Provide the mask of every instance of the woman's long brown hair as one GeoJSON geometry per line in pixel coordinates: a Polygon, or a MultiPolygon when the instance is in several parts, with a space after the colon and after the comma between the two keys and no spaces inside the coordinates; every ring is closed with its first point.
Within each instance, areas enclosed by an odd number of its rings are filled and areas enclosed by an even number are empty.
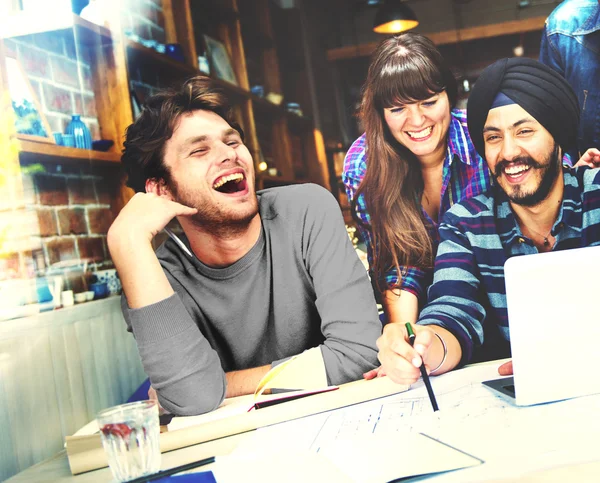
{"type": "Polygon", "coordinates": [[[352,202],[352,212],[356,221],[361,223],[356,214],[356,201],[362,193],[369,215],[372,234],[373,252],[372,271],[374,280],[379,290],[399,287],[402,275],[400,266],[432,267],[434,255],[426,221],[422,213],[421,201],[424,185],[419,162],[416,156],[392,136],[384,118],[384,108],[425,100],[445,90],[451,106],[456,103],[457,88],[455,78],[431,40],[419,34],[407,33],[388,38],[380,43],[373,56],[363,88],[363,96],[359,114],[366,132],[367,166],[365,175],[352,202]],[[398,273],[398,284],[394,287],[381,287],[380,283],[387,271],[395,267],[398,273]]]}

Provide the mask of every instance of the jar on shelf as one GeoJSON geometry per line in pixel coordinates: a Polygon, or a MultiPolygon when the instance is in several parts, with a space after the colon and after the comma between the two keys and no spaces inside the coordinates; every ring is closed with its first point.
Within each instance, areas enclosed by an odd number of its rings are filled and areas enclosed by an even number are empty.
{"type": "Polygon", "coordinates": [[[80,118],[80,115],[76,114],[72,114],[72,119],[67,126],[65,130],[65,134],[69,134],[73,135],[75,147],[82,149],[88,149],[88,150],[92,148],[92,143],[91,134],[88,128],[85,124],[80,118]]]}
{"type": "Polygon", "coordinates": [[[299,103],[292,102],[288,102],[285,107],[287,111],[296,115],[301,116],[303,115],[303,113],[299,103]]]}
{"type": "Polygon", "coordinates": [[[265,94],[264,87],[265,86],[259,85],[255,85],[250,88],[251,93],[259,97],[263,98],[265,94]]]}

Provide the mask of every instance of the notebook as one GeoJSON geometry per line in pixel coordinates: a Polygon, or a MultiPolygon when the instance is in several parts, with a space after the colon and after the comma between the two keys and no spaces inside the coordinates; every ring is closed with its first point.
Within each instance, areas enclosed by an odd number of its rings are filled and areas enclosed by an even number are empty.
{"type": "Polygon", "coordinates": [[[600,378],[597,374],[600,362],[600,246],[513,257],[507,261],[504,268],[511,348],[514,373],[513,377],[484,382],[485,385],[509,397],[520,407],[592,394],[600,393],[600,378]]]}

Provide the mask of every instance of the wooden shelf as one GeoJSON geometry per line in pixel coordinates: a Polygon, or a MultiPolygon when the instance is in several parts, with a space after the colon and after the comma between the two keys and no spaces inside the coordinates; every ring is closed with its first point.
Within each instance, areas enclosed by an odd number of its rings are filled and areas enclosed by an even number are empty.
{"type": "Polygon", "coordinates": [[[275,43],[272,37],[261,32],[252,32],[252,42],[247,42],[246,49],[248,51],[262,50],[276,47],[275,46],[275,43]]]}
{"type": "Polygon", "coordinates": [[[73,14],[73,25],[75,29],[76,35],[78,35],[82,43],[87,44],[96,43],[99,39],[102,44],[112,43],[112,35],[109,29],[90,22],[82,18],[77,15],[73,14]]]}
{"type": "Polygon", "coordinates": [[[213,80],[216,85],[223,89],[228,96],[233,97],[239,100],[242,99],[250,99],[253,95],[251,92],[229,82],[211,76],[213,80]]]}
{"type": "Polygon", "coordinates": [[[77,43],[86,45],[99,43],[104,44],[108,44],[112,43],[112,36],[110,30],[106,28],[88,21],[75,14],[60,16],[55,16],[47,17],[42,15],[25,12],[21,12],[16,14],[7,16],[0,20],[0,28],[3,38],[8,38],[52,32],[57,33],[63,31],[64,33],[73,32],[77,43]]]}
{"type": "Polygon", "coordinates": [[[282,116],[286,113],[282,106],[273,103],[261,97],[251,94],[250,98],[251,98],[253,105],[257,111],[262,112],[268,113],[272,115],[282,116]]]}
{"type": "Polygon", "coordinates": [[[293,131],[301,131],[312,130],[313,126],[312,119],[305,116],[301,116],[285,111],[286,117],[288,121],[289,128],[293,131]]]}
{"type": "Polygon", "coordinates": [[[285,104],[275,104],[250,92],[250,86],[263,85],[265,92],[279,93],[287,100],[298,100],[309,115],[312,106],[307,69],[302,52],[306,46],[302,39],[305,34],[299,21],[298,9],[283,9],[271,0],[196,0],[189,2],[194,26],[194,37],[199,47],[204,43],[203,35],[208,35],[222,42],[230,58],[239,82],[239,86],[212,77],[229,99],[245,131],[247,143],[257,160],[265,158],[271,167],[276,168],[282,176],[273,176],[257,173],[257,186],[274,186],[309,181],[328,186],[328,179],[325,168],[324,149],[321,149],[322,137],[314,133],[314,120],[309,116],[299,116],[286,111],[285,104]],[[220,17],[220,21],[210,23],[207,19],[215,14],[220,17]],[[228,21],[228,11],[235,12],[235,19],[228,21]],[[225,12],[218,12],[220,4],[225,8],[225,12]],[[295,69],[290,73],[290,64],[295,69]]]}
{"type": "Polygon", "coordinates": [[[293,113],[286,111],[284,107],[280,105],[277,105],[263,98],[250,94],[251,99],[255,110],[255,115],[263,114],[279,118],[284,117],[287,119],[288,125],[291,131],[296,132],[301,131],[312,130],[313,124],[311,118],[304,116],[299,116],[293,113]]]}
{"type": "MultiPolygon", "coordinates": [[[[188,64],[180,62],[172,58],[165,54],[162,54],[137,42],[127,39],[126,44],[130,57],[132,61],[158,64],[162,67],[170,68],[174,70],[173,78],[182,74],[189,76],[203,75],[203,73],[196,68],[188,64]]],[[[228,96],[236,98],[237,100],[255,97],[251,92],[231,83],[211,76],[215,84],[225,91],[228,96]]],[[[161,73],[166,72],[161,69],[161,73]]]]}
{"type": "Polygon", "coordinates": [[[125,43],[128,53],[128,58],[136,62],[147,63],[154,63],[158,64],[162,67],[161,72],[163,74],[167,71],[163,68],[169,68],[174,69],[176,75],[181,74],[193,76],[201,74],[199,70],[192,66],[174,59],[165,54],[162,54],[151,48],[146,47],[139,43],[126,38],[125,43]]]}
{"type": "Polygon", "coordinates": [[[85,161],[120,164],[121,160],[121,154],[117,152],[104,152],[61,146],[54,144],[19,139],[20,156],[23,161],[37,161],[63,163],[66,161],[85,161]]]}
{"type": "MultiPolygon", "coordinates": [[[[53,32],[72,36],[77,44],[88,46],[91,54],[93,85],[99,124],[104,136],[115,141],[116,145],[111,152],[84,150],[24,139],[19,140],[20,159],[26,162],[64,163],[69,162],[120,163],[120,145],[122,134],[131,122],[129,73],[139,67],[140,77],[148,72],[157,72],[154,87],[181,82],[201,73],[195,64],[195,51],[202,43],[202,35],[209,35],[223,43],[227,50],[239,82],[239,86],[217,78],[215,72],[211,74],[215,85],[223,91],[233,107],[234,113],[246,131],[249,146],[258,154],[261,150],[271,160],[276,160],[276,167],[284,176],[258,175],[262,181],[272,185],[280,185],[306,181],[310,174],[310,179],[323,184],[318,171],[312,163],[319,157],[312,132],[314,127],[312,118],[287,112],[284,104],[277,105],[250,92],[246,58],[256,73],[252,72],[253,78],[268,90],[307,102],[292,89],[286,90],[281,78],[281,70],[304,68],[303,56],[297,52],[303,48],[294,23],[294,31],[289,30],[290,22],[279,26],[287,35],[279,38],[273,27],[273,12],[276,25],[282,11],[269,0],[250,2],[243,0],[187,0],[180,2],[169,0],[164,4],[171,6],[164,11],[166,41],[179,43],[187,54],[186,62],[181,62],[107,28],[97,25],[72,14],[47,19],[40,15],[20,14],[0,19],[0,29],[5,37],[28,36],[53,32]],[[257,53],[254,57],[246,54],[245,49],[257,53]],[[304,171],[295,170],[294,166],[305,166],[304,171]],[[99,46],[109,45],[101,50],[99,46]],[[189,43],[193,48],[185,48],[189,43]]],[[[297,20],[291,12],[285,18],[297,20]]]]}
{"type": "Polygon", "coordinates": [[[222,5],[221,0],[212,1],[210,0],[195,0],[193,3],[198,7],[198,11],[202,10],[202,14],[200,18],[194,18],[195,24],[202,25],[209,25],[217,23],[225,23],[235,21],[240,17],[239,12],[229,7],[222,5]]]}
{"type": "MultiPolygon", "coordinates": [[[[433,33],[424,33],[437,45],[443,45],[513,34],[533,31],[542,30],[545,24],[546,17],[535,17],[526,19],[503,22],[499,23],[433,33]]],[[[332,61],[370,56],[377,46],[378,42],[364,44],[347,46],[327,50],[327,56],[328,60],[332,61]]]]}

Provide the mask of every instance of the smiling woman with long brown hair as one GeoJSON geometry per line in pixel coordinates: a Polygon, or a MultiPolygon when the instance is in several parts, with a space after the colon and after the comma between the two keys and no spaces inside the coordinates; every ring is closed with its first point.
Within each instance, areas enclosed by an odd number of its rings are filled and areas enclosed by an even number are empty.
{"type": "Polygon", "coordinates": [[[453,109],[457,95],[456,80],[432,41],[420,34],[407,33],[385,39],[374,52],[363,89],[363,96],[359,114],[366,132],[353,143],[345,158],[343,180],[360,230],[367,245],[372,282],[383,303],[387,322],[415,322],[429,286],[437,244],[437,224],[442,215],[456,202],[483,192],[491,185],[488,170],[472,144],[467,128],[465,112],[453,109]]]}

